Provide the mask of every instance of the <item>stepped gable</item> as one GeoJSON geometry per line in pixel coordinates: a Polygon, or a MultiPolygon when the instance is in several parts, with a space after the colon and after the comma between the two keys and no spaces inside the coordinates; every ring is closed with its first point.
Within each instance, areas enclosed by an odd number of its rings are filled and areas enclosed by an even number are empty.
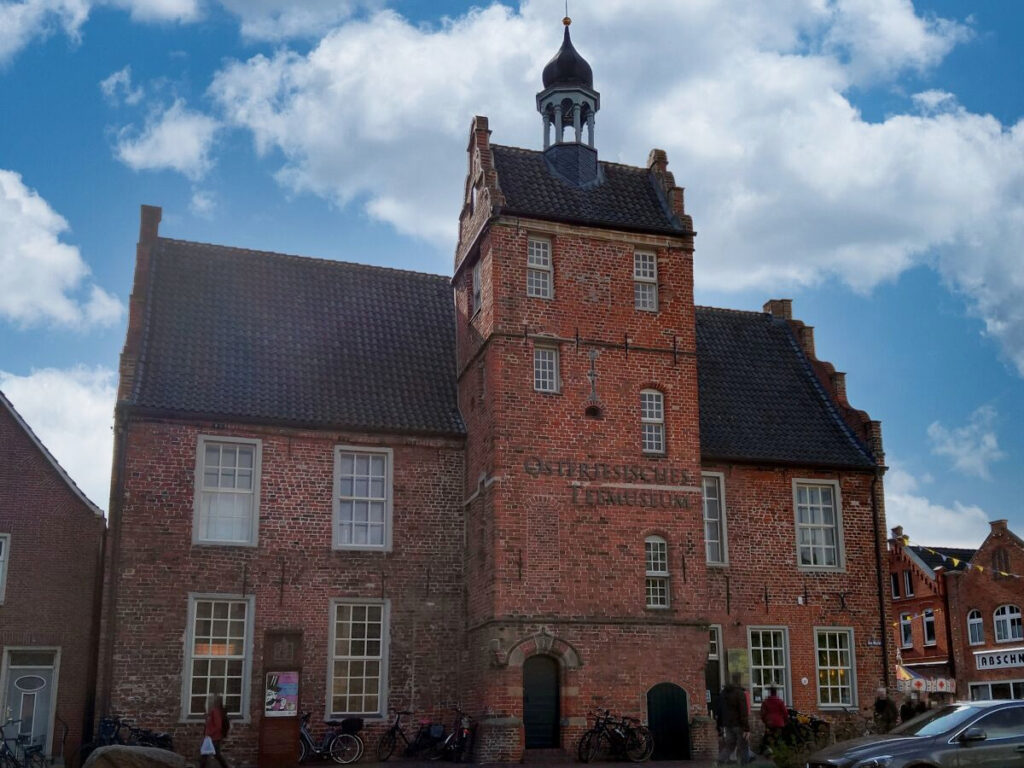
{"type": "Polygon", "coordinates": [[[812,367],[812,362],[798,343],[788,321],[763,313],[696,307],[696,326],[700,412],[701,450],[703,459],[754,461],[858,469],[875,469],[877,462],[868,446],[857,436],[843,418],[831,393],[823,387],[812,367]]]}
{"type": "Polygon", "coordinates": [[[137,407],[182,416],[217,416],[236,420],[379,431],[461,435],[466,431],[458,410],[455,375],[454,313],[449,280],[441,276],[162,238],[155,239],[150,257],[144,338],[130,403],[137,407]]]}
{"type": "Polygon", "coordinates": [[[509,216],[519,216],[606,228],[678,235],[693,233],[688,217],[681,218],[673,212],[659,179],[650,169],[600,161],[598,179],[592,183],[580,186],[561,176],[542,152],[490,143],[497,184],[504,198],[504,204],[495,212],[509,216]]]}

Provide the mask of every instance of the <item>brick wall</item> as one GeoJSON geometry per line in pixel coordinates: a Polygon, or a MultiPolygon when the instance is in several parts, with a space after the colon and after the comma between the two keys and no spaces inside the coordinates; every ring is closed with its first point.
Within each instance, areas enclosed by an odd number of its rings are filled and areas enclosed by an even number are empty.
{"type": "MultiPolygon", "coordinates": [[[[94,621],[105,521],[83,503],[6,409],[0,406],[0,533],[10,534],[10,548],[5,596],[0,604],[0,659],[12,648],[41,647],[60,649],[56,714],[59,719],[55,728],[52,752],[60,754],[63,721],[68,729],[65,752],[68,756],[76,750],[91,717],[91,692],[96,636],[94,621]]],[[[0,700],[4,696],[7,680],[0,682],[0,700]]]]}
{"type": "MultiPolygon", "coordinates": [[[[460,441],[136,419],[127,423],[117,594],[113,632],[111,708],[151,727],[173,732],[179,753],[197,754],[203,724],[182,721],[180,701],[188,595],[193,592],[249,595],[256,599],[249,722],[235,723],[229,745],[232,764],[253,765],[257,748],[258,715],[262,712],[264,631],[295,628],[304,632],[301,709],[312,711],[314,726],[322,722],[325,709],[330,599],[335,598],[387,598],[390,602],[390,706],[448,720],[460,686],[464,590],[462,497],[463,455],[460,441]],[[258,547],[192,546],[192,536],[196,443],[200,433],[262,439],[262,465],[258,547]],[[390,553],[332,550],[334,446],[340,444],[387,446],[394,450],[394,548],[390,553]]],[[[366,742],[373,746],[384,723],[367,720],[366,742]]]]}

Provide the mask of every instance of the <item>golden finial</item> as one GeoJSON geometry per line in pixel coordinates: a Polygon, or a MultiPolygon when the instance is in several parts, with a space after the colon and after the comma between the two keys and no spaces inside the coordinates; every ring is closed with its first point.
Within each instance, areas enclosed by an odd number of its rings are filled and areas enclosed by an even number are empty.
{"type": "Polygon", "coordinates": [[[562,22],[565,26],[569,26],[571,23],[571,18],[567,16],[565,16],[562,21],[562,22]]]}

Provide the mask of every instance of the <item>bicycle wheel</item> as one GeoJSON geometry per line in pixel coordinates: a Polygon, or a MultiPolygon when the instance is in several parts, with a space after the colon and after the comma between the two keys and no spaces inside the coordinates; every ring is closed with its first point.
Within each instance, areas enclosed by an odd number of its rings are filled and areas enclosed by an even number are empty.
{"type": "Polygon", "coordinates": [[[653,737],[648,728],[640,725],[630,729],[625,752],[628,759],[633,762],[642,762],[647,760],[653,752],[654,746],[654,742],[653,737]]]}
{"type": "Polygon", "coordinates": [[[306,761],[309,755],[309,750],[307,745],[304,739],[300,735],[298,762],[302,763],[306,761]]]}
{"type": "Polygon", "coordinates": [[[48,768],[48,762],[41,752],[34,752],[26,758],[24,763],[26,768],[48,768]]]}
{"type": "Polygon", "coordinates": [[[328,744],[328,754],[333,761],[340,764],[346,764],[351,763],[357,760],[361,753],[361,740],[355,735],[346,733],[342,733],[335,736],[328,744]]]}
{"type": "Polygon", "coordinates": [[[454,734],[449,734],[442,739],[437,739],[426,748],[424,755],[425,759],[432,761],[437,761],[450,752],[450,744],[454,734]]]}
{"type": "Polygon", "coordinates": [[[585,762],[594,762],[602,756],[608,756],[611,752],[611,742],[608,733],[602,732],[593,734],[589,742],[587,756],[585,762]]]}
{"type": "Polygon", "coordinates": [[[387,761],[393,753],[396,745],[396,735],[394,729],[390,729],[381,736],[377,744],[376,753],[378,761],[387,761]]]}
{"type": "Polygon", "coordinates": [[[590,743],[594,735],[594,730],[587,730],[581,737],[578,743],[577,750],[577,756],[579,761],[585,763],[590,761],[590,743]]]}

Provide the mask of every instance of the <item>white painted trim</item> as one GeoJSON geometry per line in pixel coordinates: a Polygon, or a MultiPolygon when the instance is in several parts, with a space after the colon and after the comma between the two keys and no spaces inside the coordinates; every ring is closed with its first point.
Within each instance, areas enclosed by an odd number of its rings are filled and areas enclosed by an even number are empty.
{"type": "Polygon", "coordinates": [[[545,300],[553,300],[555,296],[554,269],[554,253],[553,240],[547,237],[529,234],[527,236],[527,250],[526,259],[527,279],[526,283],[527,287],[526,294],[528,298],[539,298],[545,300]],[[548,247],[548,267],[543,267],[531,264],[529,256],[529,247],[531,241],[542,242],[546,243],[548,247]],[[533,294],[529,293],[529,273],[531,270],[539,272],[546,272],[548,275],[548,285],[549,291],[547,295],[533,294]]]}
{"type": "Polygon", "coordinates": [[[649,610],[664,610],[671,607],[671,575],[669,567],[670,558],[668,541],[660,535],[653,534],[645,537],[644,542],[645,582],[644,596],[645,608],[649,610]],[[647,564],[647,543],[664,545],[665,563],[665,571],[653,571],[648,569],[647,564]],[[646,591],[646,579],[657,579],[665,581],[665,603],[660,605],[653,605],[648,602],[646,591]]]}
{"type": "Polygon", "coordinates": [[[0,533],[0,606],[4,603],[5,592],[7,579],[6,578],[11,548],[11,535],[7,533],[0,533]]]}
{"type": "Polygon", "coordinates": [[[200,716],[189,715],[188,707],[191,694],[191,685],[192,651],[194,643],[195,607],[198,600],[244,601],[247,605],[246,616],[245,646],[243,664],[243,673],[241,700],[241,715],[238,722],[251,723],[251,684],[254,648],[255,596],[250,595],[198,592],[189,592],[187,599],[187,621],[184,636],[183,663],[181,679],[179,708],[180,706],[179,723],[194,723],[200,721],[200,716]]]}
{"type": "Polygon", "coordinates": [[[562,390],[561,381],[560,350],[558,344],[550,344],[535,340],[533,348],[532,384],[534,391],[544,394],[560,394],[562,390]],[[554,361],[554,389],[541,389],[537,387],[537,351],[549,351],[553,353],[554,361]]]}
{"type": "Polygon", "coordinates": [[[104,514],[103,510],[85,496],[84,492],[79,488],[68,474],[40,440],[6,397],[0,391],[0,404],[6,408],[16,422],[57,472],[61,478],[78,498],[98,517],[103,518],[104,514]]]}
{"type": "Polygon", "coordinates": [[[389,699],[390,621],[390,598],[333,598],[329,601],[328,624],[328,643],[325,712],[328,717],[336,718],[351,714],[370,720],[387,720],[389,699]],[[336,633],[336,613],[338,605],[382,605],[381,651],[380,664],[380,679],[378,699],[379,712],[370,714],[360,713],[337,713],[332,711],[336,633]]]}
{"type": "MultiPolygon", "coordinates": [[[[999,605],[993,612],[993,639],[996,644],[1001,644],[1019,642],[1024,638],[1020,637],[1010,637],[1000,640],[997,628],[1000,620],[997,616],[998,611],[1004,608],[1012,608],[1016,609],[1016,616],[1022,621],[1022,632],[1024,632],[1024,613],[1019,605],[1011,603],[999,605]]],[[[1005,622],[1008,633],[1011,628],[1011,615],[1008,611],[1006,616],[1001,620],[1005,622]]],[[[1011,649],[999,649],[1004,652],[1011,649]]]]}
{"type": "Polygon", "coordinates": [[[815,659],[815,681],[816,699],[819,709],[834,710],[840,710],[850,707],[855,708],[859,706],[859,701],[856,668],[856,656],[855,629],[851,626],[817,626],[813,627],[814,637],[815,659]],[[849,640],[851,700],[849,704],[822,703],[821,698],[821,691],[818,678],[820,671],[819,660],[818,631],[831,632],[843,632],[847,633],[849,640]]]}
{"type": "Polygon", "coordinates": [[[192,545],[197,546],[257,547],[260,515],[260,491],[262,476],[262,440],[255,438],[245,438],[212,434],[199,434],[196,443],[192,537],[192,545]],[[248,542],[205,539],[200,537],[201,502],[203,491],[203,478],[205,447],[206,442],[217,443],[229,443],[254,446],[252,504],[251,538],[248,542]]]}
{"type": "MultiPolygon", "coordinates": [[[[3,657],[0,663],[0,712],[5,712],[7,705],[6,696],[9,672],[12,668],[9,662],[10,652],[27,651],[54,652],[52,689],[51,694],[49,718],[47,729],[47,741],[44,747],[44,754],[49,757],[52,752],[58,694],[59,675],[61,656],[61,646],[6,646],[3,650],[3,657]]],[[[12,667],[16,669],[20,667],[12,667]]]]}
{"type": "Polygon", "coordinates": [[[751,710],[760,710],[760,704],[753,701],[753,690],[752,672],[753,668],[751,640],[752,631],[781,631],[783,636],[785,664],[785,691],[786,695],[785,700],[787,705],[792,706],[792,666],[790,652],[789,626],[784,625],[748,625],[747,630],[748,672],[750,676],[751,710]]]}
{"type": "Polygon", "coordinates": [[[841,488],[839,480],[815,478],[793,478],[791,482],[792,505],[795,537],[794,543],[795,559],[798,570],[802,572],[819,572],[846,573],[845,539],[844,534],[841,488]],[[801,565],[800,560],[800,543],[799,532],[800,528],[797,497],[797,490],[799,485],[827,485],[832,486],[836,518],[836,538],[837,560],[837,566],[801,565]]]}
{"type": "MultiPolygon", "coordinates": [[[[725,475],[721,472],[702,471],[702,478],[711,477],[717,479],[718,485],[722,549],[723,557],[722,561],[706,561],[709,567],[729,567],[728,529],[725,492],[725,475]]],[[[703,481],[700,488],[702,496],[702,519],[703,517],[703,481]]],[[[707,542],[705,538],[705,548],[707,554],[707,542]]]]}
{"type": "Polygon", "coordinates": [[[983,614],[979,609],[970,609],[965,619],[966,623],[968,644],[971,646],[981,646],[986,644],[985,635],[984,619],[983,614]],[[971,640],[971,625],[972,623],[971,614],[976,612],[977,616],[976,623],[980,625],[981,629],[981,639],[975,642],[971,640]]]}
{"type": "Polygon", "coordinates": [[[634,285],[634,310],[651,313],[658,313],[660,309],[660,294],[658,282],[659,273],[658,266],[658,256],[657,251],[643,248],[635,248],[633,255],[633,282],[654,285],[654,304],[653,308],[643,307],[636,306],[635,291],[634,285]],[[641,254],[653,256],[654,274],[653,278],[638,276],[636,267],[637,265],[637,255],[641,254]]]}
{"type": "Polygon", "coordinates": [[[370,551],[391,552],[393,545],[393,504],[394,490],[393,475],[394,453],[392,448],[388,447],[360,445],[336,445],[334,451],[334,470],[332,508],[332,549],[336,551],[370,551]],[[339,535],[340,499],[340,455],[347,452],[380,454],[385,456],[386,463],[385,472],[386,494],[384,520],[384,545],[375,545],[341,544],[339,535]]]}

